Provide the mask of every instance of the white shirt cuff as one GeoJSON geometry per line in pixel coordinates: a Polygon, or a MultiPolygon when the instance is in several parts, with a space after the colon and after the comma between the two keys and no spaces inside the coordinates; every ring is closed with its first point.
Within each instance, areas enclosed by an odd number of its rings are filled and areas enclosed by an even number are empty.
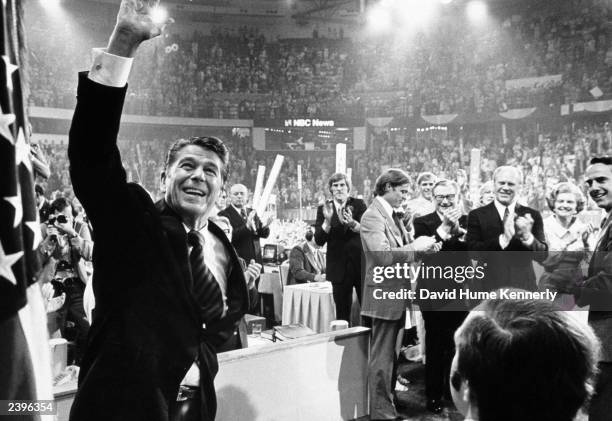
{"type": "Polygon", "coordinates": [[[505,249],[507,248],[509,244],[509,240],[506,239],[505,235],[501,234],[500,233],[499,240],[500,248],[505,249]]]}
{"type": "Polygon", "coordinates": [[[106,52],[104,48],[94,48],[92,51],[92,58],[93,64],[88,76],[90,80],[103,85],[120,88],[126,86],[133,61],[134,58],[117,56],[106,52]]]}

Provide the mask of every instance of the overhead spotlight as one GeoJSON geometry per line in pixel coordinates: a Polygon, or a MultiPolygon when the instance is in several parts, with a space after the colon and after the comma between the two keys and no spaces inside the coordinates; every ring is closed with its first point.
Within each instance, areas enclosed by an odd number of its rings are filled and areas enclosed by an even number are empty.
{"type": "Polygon", "coordinates": [[[40,0],[41,5],[45,8],[48,9],[55,9],[59,8],[60,4],[60,0],[40,0]]]}
{"type": "Polygon", "coordinates": [[[168,17],[168,14],[165,8],[161,7],[157,6],[159,7],[155,7],[151,12],[151,15],[153,22],[157,24],[161,24],[166,22],[168,17]]]}
{"type": "Polygon", "coordinates": [[[436,10],[436,3],[430,0],[402,0],[395,3],[398,11],[405,20],[414,24],[425,25],[433,16],[436,10]]]}
{"type": "Polygon", "coordinates": [[[376,6],[369,10],[367,17],[368,25],[373,32],[379,33],[384,31],[390,29],[392,21],[391,20],[391,15],[389,9],[386,7],[380,6],[376,6]]]}
{"type": "Polygon", "coordinates": [[[487,6],[483,1],[479,0],[474,0],[467,4],[467,14],[469,19],[477,23],[482,22],[486,18],[487,14],[487,6]]]}

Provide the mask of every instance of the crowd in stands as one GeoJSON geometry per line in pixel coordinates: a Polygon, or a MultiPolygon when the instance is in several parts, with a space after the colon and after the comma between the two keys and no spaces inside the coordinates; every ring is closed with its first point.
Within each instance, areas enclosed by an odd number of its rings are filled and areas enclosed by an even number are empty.
{"type": "MultiPolygon", "coordinates": [[[[501,19],[484,30],[471,29],[454,14],[439,16],[437,27],[445,27],[444,31],[419,32],[407,46],[385,39],[268,39],[256,28],[243,27],[232,30],[214,30],[207,35],[196,31],[190,38],[170,34],[143,47],[133,70],[126,111],[133,114],[219,118],[282,118],[288,116],[334,116],[379,115],[412,116],[437,114],[498,112],[514,108],[555,105],[607,97],[612,93],[612,40],[606,27],[611,8],[600,0],[572,0],[548,8],[501,19]],[[511,89],[505,84],[507,80],[560,74],[562,79],[511,89]],[[590,93],[593,88],[601,89],[601,95],[590,93]]],[[[33,13],[29,26],[31,103],[38,106],[73,107],[77,71],[87,69],[90,47],[105,45],[106,40],[72,36],[75,29],[33,13]],[[42,29],[53,24],[59,27],[52,38],[42,29]]],[[[90,21],[87,29],[99,34],[108,33],[101,23],[90,21]]]]}
{"type": "MultiPolygon", "coordinates": [[[[608,123],[592,123],[579,127],[565,127],[558,133],[527,133],[508,139],[504,144],[500,139],[477,132],[465,135],[462,142],[451,136],[440,139],[430,138],[422,139],[398,130],[372,130],[365,151],[349,151],[348,161],[352,167],[353,196],[364,198],[368,204],[373,198],[372,187],[381,168],[395,167],[405,169],[411,177],[415,196],[418,191],[416,184],[417,174],[426,171],[432,172],[439,177],[457,180],[462,187],[465,198],[470,198],[468,179],[471,148],[481,149],[480,181],[490,180],[495,167],[506,164],[517,166],[523,169],[524,184],[521,196],[526,204],[539,210],[546,209],[546,196],[548,189],[562,181],[569,181],[581,185],[587,158],[596,153],[612,153],[612,131],[608,123]]],[[[300,194],[297,181],[297,164],[302,166],[302,186],[301,197],[303,208],[314,208],[328,197],[327,180],[335,168],[335,157],[332,152],[303,155],[286,154],[282,172],[275,189],[278,210],[299,208],[300,194]]],[[[159,177],[170,140],[153,139],[137,141],[121,139],[119,144],[128,179],[143,184],[155,198],[160,198],[159,177]]],[[[228,185],[243,183],[253,191],[258,165],[265,165],[269,172],[273,164],[276,153],[254,150],[250,140],[233,135],[224,137],[232,152],[228,185]]],[[[65,146],[57,145],[42,147],[51,165],[51,177],[42,184],[47,192],[71,190],[65,146]]]]}

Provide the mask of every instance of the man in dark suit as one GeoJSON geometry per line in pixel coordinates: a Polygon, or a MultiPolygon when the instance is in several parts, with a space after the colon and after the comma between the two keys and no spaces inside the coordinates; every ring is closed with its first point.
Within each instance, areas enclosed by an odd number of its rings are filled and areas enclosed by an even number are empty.
{"type": "Polygon", "coordinates": [[[254,259],[258,264],[263,264],[260,242],[260,238],[267,238],[270,232],[269,225],[272,219],[268,216],[263,223],[253,209],[246,207],[248,192],[246,186],[239,184],[234,184],[230,190],[230,196],[231,204],[225,209],[219,212],[219,216],[224,216],[228,218],[232,226],[233,231],[232,242],[239,256],[248,262],[254,259]]]}
{"type": "Polygon", "coordinates": [[[370,318],[372,326],[368,372],[369,402],[371,420],[396,420],[398,416],[394,401],[394,390],[397,374],[398,337],[405,323],[405,315],[409,303],[409,299],[385,298],[385,294],[396,294],[410,289],[410,279],[402,276],[394,276],[383,278],[379,275],[397,264],[408,264],[417,260],[421,255],[438,251],[441,245],[432,237],[421,236],[410,243],[408,234],[398,216],[394,214],[393,209],[398,208],[410,192],[410,179],[404,171],[397,169],[389,169],[378,177],[375,187],[376,197],[363,215],[361,229],[361,240],[365,257],[365,271],[362,316],[370,318]]]}
{"type": "Polygon", "coordinates": [[[345,174],[335,172],[328,181],[328,187],[332,196],[331,200],[318,207],[315,227],[315,241],[320,247],[327,243],[326,277],[332,284],[334,301],[336,308],[336,319],[350,321],[353,292],[354,287],[361,303],[361,260],[360,219],[366,208],[364,200],[348,196],[351,187],[350,182],[345,174]]]}
{"type": "Polygon", "coordinates": [[[143,187],[127,182],[117,145],[117,137],[131,61],[140,43],[160,34],[164,26],[152,20],[152,3],[123,0],[107,50],[95,52],[91,72],[79,74],[78,98],[69,138],[70,171],[75,192],[86,210],[96,233],[93,284],[97,304],[79,377],[79,386],[69,417],[73,421],[124,419],[148,421],[189,420],[213,420],[216,412],[216,400],[213,380],[218,370],[216,347],[228,341],[248,307],[247,286],[237,255],[223,232],[207,219],[228,173],[228,150],[220,140],[210,136],[177,140],[168,152],[161,181],[164,198],[155,204],[143,187]]]}
{"type": "MultiPolygon", "coordinates": [[[[424,292],[433,292],[456,291],[457,297],[463,281],[455,276],[445,278],[442,273],[436,274],[434,268],[441,268],[445,271],[451,268],[457,273],[465,273],[465,268],[472,267],[464,240],[467,218],[461,215],[461,210],[458,205],[459,189],[456,183],[448,180],[440,180],[433,186],[433,199],[437,210],[414,220],[415,239],[421,236],[432,236],[443,245],[440,252],[423,258],[423,269],[430,268],[433,275],[421,276],[417,282],[417,298],[424,292]]],[[[419,306],[425,323],[425,342],[426,370],[425,389],[428,409],[436,414],[442,411],[441,399],[444,393],[449,391],[449,374],[454,349],[453,336],[455,331],[462,323],[467,313],[467,305],[463,299],[430,299],[424,294],[425,299],[419,300],[419,306]]]]}
{"type": "Polygon", "coordinates": [[[288,285],[300,283],[317,282],[322,282],[326,280],[325,271],[325,257],[314,240],[314,234],[313,230],[309,228],[305,235],[305,242],[296,246],[291,250],[289,258],[289,270],[287,283],[288,285]]]}
{"type": "Polygon", "coordinates": [[[542,217],[538,211],[517,203],[517,192],[522,182],[522,175],[519,169],[509,166],[501,166],[496,169],[493,175],[495,200],[490,204],[471,211],[468,216],[467,245],[473,259],[477,260],[485,269],[481,289],[485,291],[490,291],[503,287],[514,287],[532,291],[537,289],[532,260],[542,262],[547,256],[547,246],[543,229],[542,217]]]}
{"type": "Polygon", "coordinates": [[[588,186],[590,196],[607,214],[603,221],[594,252],[588,267],[587,277],[582,284],[578,286],[570,285],[568,289],[575,294],[578,305],[583,306],[589,305],[589,322],[601,342],[602,347],[598,365],[599,373],[594,395],[589,406],[589,421],[598,421],[609,420],[612,413],[612,220],[611,216],[612,212],[612,156],[592,158],[585,174],[585,181],[588,186]]]}

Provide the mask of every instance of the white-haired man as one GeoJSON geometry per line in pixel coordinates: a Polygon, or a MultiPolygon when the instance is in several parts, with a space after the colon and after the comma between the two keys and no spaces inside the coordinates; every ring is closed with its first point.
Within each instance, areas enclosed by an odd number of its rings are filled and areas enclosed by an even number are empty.
{"type": "Polygon", "coordinates": [[[517,194],[522,182],[522,175],[520,169],[510,166],[501,166],[496,169],[493,176],[495,198],[493,202],[470,212],[468,218],[467,246],[473,258],[485,267],[482,289],[488,291],[503,287],[515,287],[533,291],[537,288],[532,262],[534,260],[541,262],[546,258],[547,248],[541,215],[537,210],[517,204],[517,194]]]}

